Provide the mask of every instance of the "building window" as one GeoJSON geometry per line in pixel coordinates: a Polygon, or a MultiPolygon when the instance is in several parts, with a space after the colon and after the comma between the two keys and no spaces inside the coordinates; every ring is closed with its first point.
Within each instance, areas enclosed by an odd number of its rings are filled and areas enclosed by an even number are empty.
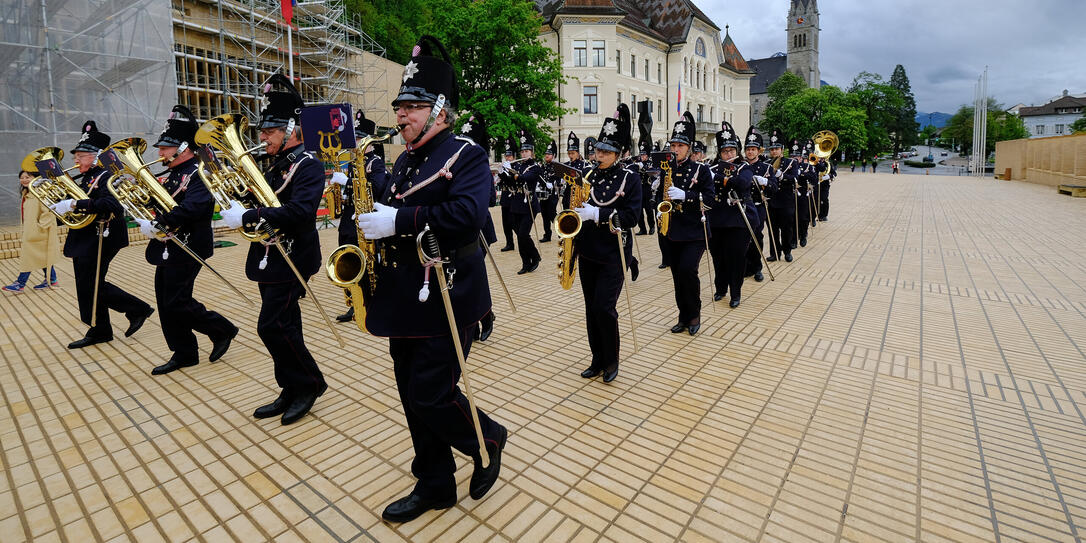
{"type": "Polygon", "coordinates": [[[1064,133],[1064,125],[1062,124],[1056,124],[1055,127],[1055,134],[1060,135],[1064,133]]]}
{"type": "MultiPolygon", "coordinates": [[[[620,104],[623,102],[623,96],[622,92],[618,92],[617,95],[617,99],[616,104],[620,104]]],[[[617,109],[617,105],[616,106],[616,111],[617,109]]]]}
{"type": "Polygon", "coordinates": [[[658,99],[657,104],[657,110],[658,112],[662,112],[662,100],[658,99]]]}
{"type": "Polygon", "coordinates": [[[621,74],[621,51],[617,49],[616,50],[616,67],[617,73],[621,74]]]}
{"type": "Polygon", "coordinates": [[[593,66],[602,67],[606,65],[605,60],[605,41],[601,40],[593,40],[592,44],[593,60],[593,66]]]}
{"type": "Polygon", "coordinates": [[[1035,135],[1044,135],[1045,131],[1044,130],[1044,125],[1038,125],[1036,126],[1035,127],[1035,135]]]}
{"type": "Polygon", "coordinates": [[[645,81],[649,81],[649,60],[645,58],[644,65],[644,77],[645,81]]]}
{"type": "Polygon", "coordinates": [[[582,67],[587,66],[587,42],[584,40],[574,40],[573,45],[574,45],[573,58],[575,67],[582,67]]]}
{"type": "Polygon", "coordinates": [[[635,77],[636,79],[636,55],[631,54],[630,73],[631,77],[635,77]]]}
{"type": "Polygon", "coordinates": [[[689,81],[688,76],[688,63],[687,59],[684,58],[683,77],[683,81],[687,82],[689,81]]]}
{"type": "Polygon", "coordinates": [[[586,114],[598,114],[598,105],[597,86],[584,86],[583,113],[586,114]]]}
{"type": "Polygon", "coordinates": [[[662,82],[662,63],[658,63],[657,66],[657,82],[660,83],[662,82]]]}
{"type": "Polygon", "coordinates": [[[699,37],[696,41],[695,46],[695,54],[702,57],[706,57],[706,50],[705,45],[703,40],[699,37]]]}
{"type": "Polygon", "coordinates": [[[637,104],[638,100],[636,94],[631,95],[631,120],[635,120],[637,116],[637,104]]]}
{"type": "Polygon", "coordinates": [[[713,122],[714,120],[714,107],[711,106],[709,110],[709,122],[713,122]]]}
{"type": "Polygon", "coordinates": [[[704,122],[704,106],[700,104],[698,104],[697,109],[697,120],[700,124],[700,122],[704,122]]]}

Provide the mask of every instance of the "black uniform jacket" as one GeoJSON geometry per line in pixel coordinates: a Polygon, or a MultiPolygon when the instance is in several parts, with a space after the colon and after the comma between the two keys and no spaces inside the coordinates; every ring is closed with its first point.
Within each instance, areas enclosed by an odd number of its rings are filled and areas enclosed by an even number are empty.
{"type": "MultiPolygon", "coordinates": [[[[157,216],[158,222],[172,231],[179,241],[183,242],[196,254],[205,260],[213,254],[213,236],[211,222],[214,209],[214,201],[206,186],[197,175],[198,161],[194,158],[173,167],[158,179],[167,193],[169,193],[178,205],[172,210],[157,216]]],[[[183,250],[170,241],[151,239],[147,246],[145,254],[147,262],[153,265],[177,265],[190,263],[194,260],[183,250]],[[169,257],[164,259],[163,254],[168,251],[169,257]]]]}
{"type": "Polygon", "coordinates": [[[513,190],[510,202],[510,211],[515,214],[534,215],[540,212],[540,204],[536,194],[537,186],[543,185],[543,165],[533,160],[528,160],[513,164],[513,169],[517,172],[517,176],[511,183],[513,190]]]}
{"type": "MultiPolygon", "coordinates": [[[[321,267],[321,252],[315,219],[325,187],[324,165],[299,145],[278,153],[271,168],[265,172],[265,179],[272,190],[276,193],[281,206],[251,209],[242,216],[245,229],[253,229],[262,220],[278,231],[282,245],[289,250],[289,255],[302,277],[308,277],[316,273],[321,267]]],[[[295,276],[276,247],[254,242],[250,247],[246,263],[246,275],[251,280],[261,282],[275,282],[296,281],[295,276]],[[261,263],[266,256],[268,260],[262,270],[261,263]]]]}
{"type": "MultiPolygon", "coordinates": [[[[621,265],[616,238],[617,234],[611,231],[610,220],[613,214],[618,214],[617,221],[624,230],[636,225],[641,211],[641,178],[635,170],[617,164],[608,169],[594,168],[586,176],[591,186],[589,203],[599,208],[599,216],[598,221],[583,222],[581,229],[576,237],[574,246],[579,257],[605,264],[621,265]]],[[[632,255],[627,251],[627,263],[632,255]]]]}
{"type": "MultiPolygon", "coordinates": [[[[764,205],[760,194],[764,194],[767,199],[771,198],[777,189],[777,181],[773,167],[760,156],[758,160],[752,163],[745,163],[744,166],[752,171],[752,176],[761,176],[767,178],[767,185],[763,187],[756,183],[752,184],[752,197],[756,207],[760,209],[764,205]]],[[[766,213],[768,210],[762,210],[761,213],[766,213]]]]}
{"type": "Polygon", "coordinates": [[[753,181],[753,172],[748,168],[743,168],[741,164],[734,162],[726,162],[718,160],[710,167],[713,174],[714,192],[712,199],[708,204],[710,208],[706,213],[710,228],[739,228],[746,229],[746,225],[735,202],[729,202],[729,191],[734,191],[741,204],[741,209],[745,210],[748,220],[753,224],[758,218],[751,197],[751,189],[753,181]]]}
{"type": "Polygon", "coordinates": [[[486,223],[492,179],[486,154],[482,148],[469,139],[454,136],[447,129],[419,148],[402,153],[394,165],[387,189],[378,201],[397,208],[395,235],[377,241],[378,254],[382,256],[376,266],[376,286],[372,295],[367,294],[366,327],[374,335],[388,337],[428,337],[448,335],[450,330],[434,268],[430,274],[430,294],[427,302],[418,301],[425,274],[417,250],[416,235],[428,225],[437,238],[441,254],[450,261],[447,267],[454,269],[450,294],[458,329],[462,330],[480,320],[492,307],[483,249],[479,244],[479,233],[486,223]]]}
{"type": "Polygon", "coordinates": [[[688,159],[678,164],[673,160],[670,164],[672,171],[672,185],[685,191],[685,199],[681,202],[673,200],[673,205],[681,203],[682,210],[672,210],[667,238],[673,241],[691,241],[704,240],[704,228],[702,222],[702,211],[700,207],[702,202],[710,203],[713,199],[714,188],[709,167],[688,159]]]}
{"type": "Polygon", "coordinates": [[[795,191],[798,176],[802,165],[798,159],[790,158],[782,158],[780,165],[781,176],[777,178],[777,188],[772,194],[769,199],[770,207],[774,209],[794,209],[796,204],[795,191]]]}
{"type": "Polygon", "coordinates": [[[128,234],[123,207],[112,195],[105,186],[111,174],[96,165],[82,175],[73,179],[88,194],[88,199],[76,201],[74,210],[81,212],[98,214],[95,221],[80,229],[70,229],[66,238],[63,253],[67,257],[77,257],[96,256],[98,249],[98,229],[100,220],[107,220],[105,227],[107,234],[102,241],[103,254],[113,253],[128,245],[128,234]]]}

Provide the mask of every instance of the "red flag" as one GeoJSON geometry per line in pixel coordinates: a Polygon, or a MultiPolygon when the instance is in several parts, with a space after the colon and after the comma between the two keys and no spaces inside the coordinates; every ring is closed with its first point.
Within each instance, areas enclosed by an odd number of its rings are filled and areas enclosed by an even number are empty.
{"type": "Polygon", "coordinates": [[[296,3],[296,0],[281,0],[281,12],[284,19],[288,25],[292,24],[293,7],[296,3]]]}

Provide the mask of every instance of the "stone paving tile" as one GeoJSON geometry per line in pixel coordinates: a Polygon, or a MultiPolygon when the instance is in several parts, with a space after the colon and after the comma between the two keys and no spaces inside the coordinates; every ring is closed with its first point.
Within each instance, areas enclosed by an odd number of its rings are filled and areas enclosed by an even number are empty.
{"type": "MultiPolygon", "coordinates": [[[[1086,527],[1086,371],[1086,248],[1069,236],[1086,231],[1086,202],[1057,195],[1047,187],[967,178],[844,174],[834,186],[831,222],[818,224],[792,264],[774,263],[775,281],[746,284],[742,307],[706,306],[698,337],[667,333],[676,316],[669,272],[655,268],[660,254],[653,238],[638,237],[642,276],[631,288],[640,350],[634,351],[624,304],[620,304],[624,359],[620,378],[608,386],[576,375],[589,361],[580,292],[560,290],[553,274],[556,247],[546,243],[540,272],[518,277],[516,253],[495,253],[520,310],[513,314],[494,284],[497,324],[493,338],[473,347],[469,362],[478,402],[511,430],[500,482],[481,502],[466,497],[472,464],[458,456],[459,504],[401,526],[380,521],[382,507],[411,489],[411,450],[385,342],[340,324],[349,346],[340,349],[310,303],[303,302],[306,338],[331,385],[310,416],[292,427],[251,419],[251,411],[274,395],[271,363],[255,331],[256,312],[205,272],[197,282],[197,297],[243,329],[225,358],[154,379],[147,372],[166,357],[156,314],[136,336],[71,353],[64,346],[85,331],[76,316],[70,260],[59,265],[61,289],[0,297],[0,468],[0,540],[21,540],[545,541],[1081,541],[1086,527]]],[[[146,300],[153,300],[152,270],[138,246],[123,251],[111,267],[110,280],[146,300]]],[[[243,245],[219,250],[211,263],[253,299],[257,289],[242,276],[243,245]]],[[[330,313],[340,313],[342,296],[320,275],[311,284],[330,313]]],[[[0,276],[14,276],[18,260],[0,260],[0,276]]],[[[334,244],[334,231],[320,233],[326,254],[334,244]]]]}

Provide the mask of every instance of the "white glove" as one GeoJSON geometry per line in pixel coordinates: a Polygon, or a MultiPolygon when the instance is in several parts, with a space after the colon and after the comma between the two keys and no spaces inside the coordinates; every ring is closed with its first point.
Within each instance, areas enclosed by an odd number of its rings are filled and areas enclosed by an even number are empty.
{"type": "Polygon", "coordinates": [[[553,184],[550,182],[545,183],[546,190],[553,190],[553,184]]]}
{"type": "Polygon", "coordinates": [[[599,212],[599,208],[590,204],[586,203],[581,207],[575,209],[575,211],[581,217],[582,221],[589,221],[598,222],[599,212]]]}
{"type": "Polygon", "coordinates": [[[69,213],[75,206],[76,201],[72,199],[67,199],[57,202],[49,207],[58,214],[63,215],[69,213]]]}
{"type": "Polygon", "coordinates": [[[136,221],[139,225],[140,231],[142,234],[148,238],[155,238],[155,229],[150,221],[142,219],[136,219],[136,221]]]}
{"type": "Polygon", "coordinates": [[[512,170],[512,165],[510,161],[503,161],[501,165],[501,170],[507,172],[513,171],[512,170]]]}
{"type": "Polygon", "coordinates": [[[660,185],[661,181],[658,177],[652,183],[650,188],[654,191],[658,189],[660,185]]]}
{"type": "Polygon", "coordinates": [[[657,222],[661,219],[663,214],[661,212],[657,211],[655,217],[657,222]]]}
{"type": "Polygon", "coordinates": [[[824,174],[821,179],[824,181],[828,181],[830,178],[831,177],[827,174],[824,174]]]}
{"type": "Polygon", "coordinates": [[[330,182],[341,186],[345,186],[348,181],[348,177],[344,173],[340,172],[334,172],[331,177],[330,182]]]}
{"type": "Polygon", "coordinates": [[[220,210],[220,214],[227,226],[233,229],[240,228],[243,224],[243,215],[247,210],[241,203],[235,200],[231,200],[229,203],[229,208],[220,210]]]}
{"type": "Polygon", "coordinates": [[[759,185],[763,186],[763,187],[767,185],[768,181],[767,177],[761,176],[754,176],[753,178],[759,185]]]}
{"type": "Polygon", "coordinates": [[[670,199],[675,200],[685,200],[685,191],[674,186],[669,187],[667,192],[670,199]]]}
{"type": "Polygon", "coordinates": [[[375,211],[370,213],[366,213],[356,216],[356,220],[358,227],[363,231],[365,239],[380,239],[395,235],[395,225],[397,209],[381,203],[374,203],[375,211]]]}

